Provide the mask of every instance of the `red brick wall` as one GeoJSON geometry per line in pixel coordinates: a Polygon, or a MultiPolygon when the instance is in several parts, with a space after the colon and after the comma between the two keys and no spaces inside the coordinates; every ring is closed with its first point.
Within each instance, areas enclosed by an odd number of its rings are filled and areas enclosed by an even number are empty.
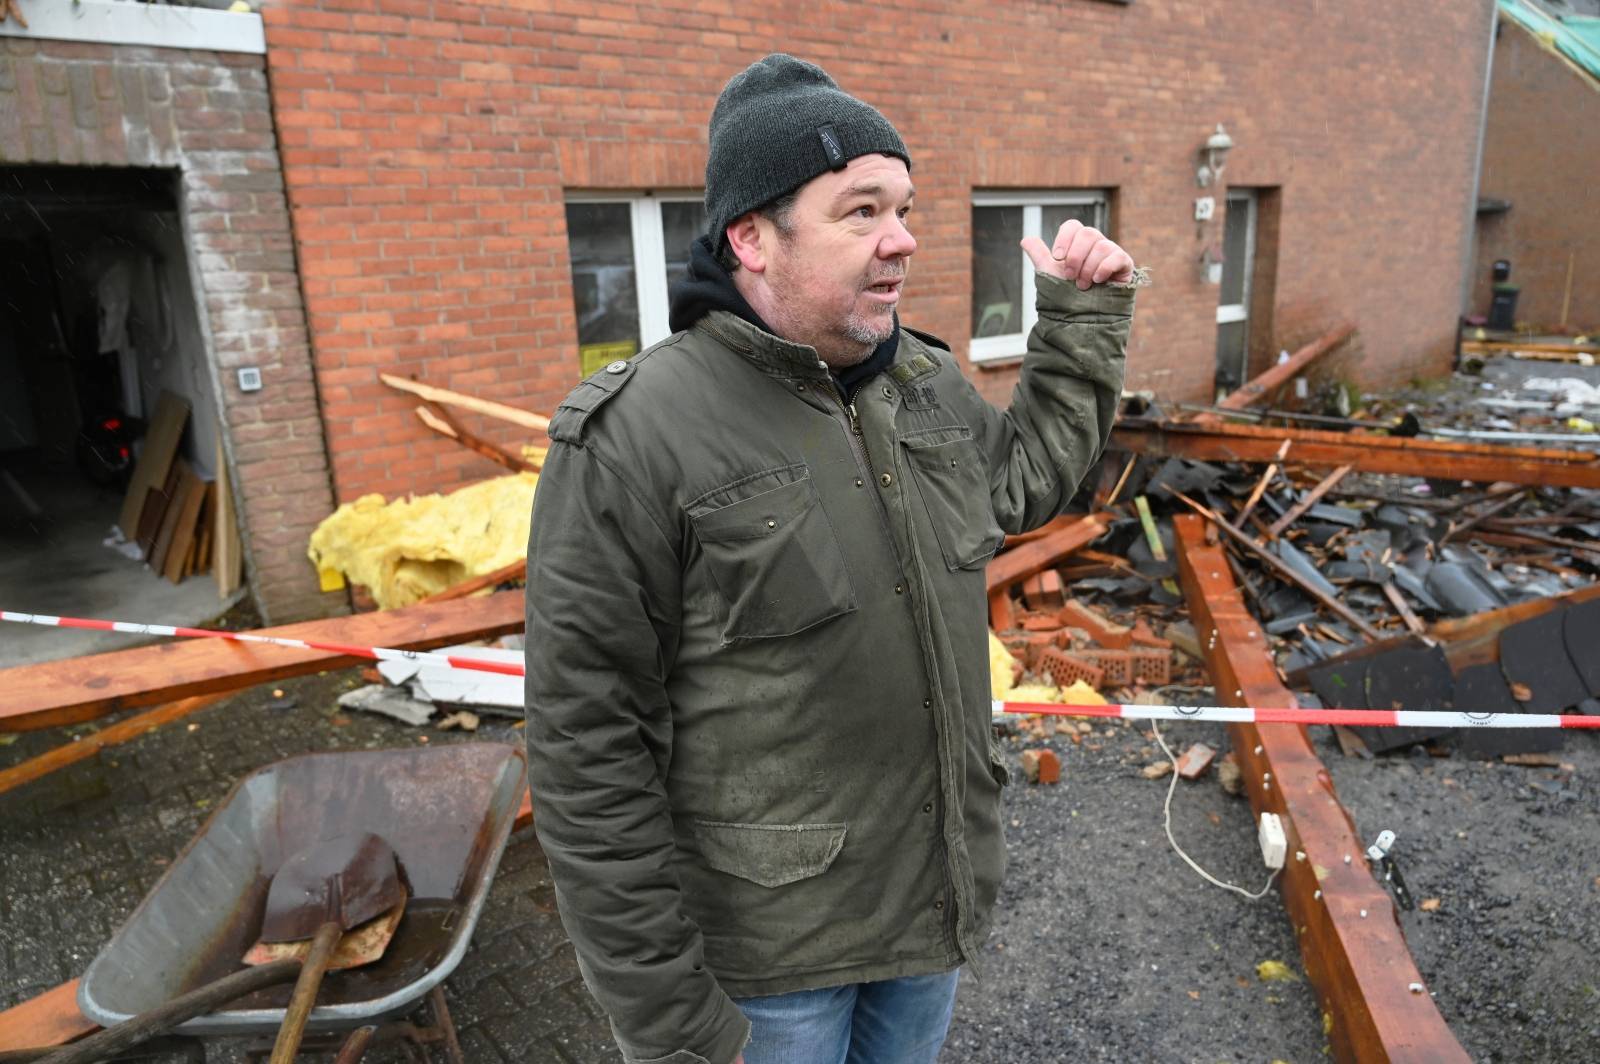
{"type": "MultiPolygon", "coordinates": [[[[1297,346],[1346,316],[1359,323],[1365,348],[1352,367],[1370,384],[1383,384],[1448,367],[1459,301],[1491,2],[1176,2],[930,3],[889,12],[834,0],[795,6],[770,0],[666,0],[660,3],[386,0],[378,14],[366,0],[279,0],[265,7],[274,98],[339,496],[434,488],[490,471],[478,457],[430,436],[411,416],[411,402],[376,382],[380,367],[548,412],[578,378],[562,190],[700,187],[707,117],[725,79],[768,50],[786,50],[820,62],[849,90],[878,105],[901,130],[916,159],[918,251],[904,308],[906,320],[967,349],[972,189],[1115,186],[1119,237],[1155,273],[1156,287],[1140,295],[1129,385],[1194,400],[1209,395],[1214,367],[1216,288],[1200,281],[1194,212],[1196,151],[1219,120],[1237,141],[1226,180],[1278,189],[1270,349],[1297,346]]],[[[987,395],[1003,402],[1016,370],[973,371],[987,395]]]]}
{"type": "Polygon", "coordinates": [[[332,509],[332,491],[278,155],[274,139],[262,56],[12,38],[0,38],[0,163],[164,167],[180,170],[185,237],[208,341],[235,483],[250,583],[263,616],[272,622],[348,611],[346,595],[323,595],[305,553],[310,532],[332,509]],[[238,391],[235,369],[248,364],[261,368],[264,388],[252,394],[238,391]]]}
{"type": "Polygon", "coordinates": [[[1492,293],[1491,266],[1496,259],[1510,259],[1513,283],[1520,285],[1517,319],[1541,330],[1559,324],[1564,300],[1569,302],[1569,325],[1580,330],[1600,329],[1600,203],[1591,191],[1600,183],[1600,84],[1539,44],[1532,34],[1515,22],[1505,18],[1495,48],[1481,183],[1482,196],[1510,200],[1513,206],[1505,213],[1481,217],[1468,313],[1487,314],[1492,293]],[[1572,294],[1566,296],[1570,262],[1572,294]]]}

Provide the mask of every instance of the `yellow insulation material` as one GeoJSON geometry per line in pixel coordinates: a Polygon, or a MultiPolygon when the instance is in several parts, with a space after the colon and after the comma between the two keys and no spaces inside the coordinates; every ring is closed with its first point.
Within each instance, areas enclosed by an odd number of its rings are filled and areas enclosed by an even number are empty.
{"type": "Polygon", "coordinates": [[[1015,685],[1013,679],[1013,665],[1017,660],[991,630],[989,636],[992,699],[998,701],[1037,702],[1052,702],[1079,705],[1103,705],[1107,702],[1093,687],[1080,679],[1065,689],[1047,684],[1031,684],[1015,685]]]}
{"type": "Polygon", "coordinates": [[[458,583],[510,565],[525,555],[537,474],[523,473],[479,482],[443,496],[437,494],[387,502],[378,494],[367,495],[344,505],[319,525],[310,538],[308,555],[319,571],[337,570],[368,590],[381,609],[407,606],[458,583]]]}

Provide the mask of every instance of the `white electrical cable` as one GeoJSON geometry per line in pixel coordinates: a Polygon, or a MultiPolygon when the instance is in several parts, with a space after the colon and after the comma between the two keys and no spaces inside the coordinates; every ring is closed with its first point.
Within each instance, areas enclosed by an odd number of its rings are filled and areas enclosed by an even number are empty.
{"type": "Polygon", "coordinates": [[[1236,885],[1219,880],[1198,865],[1178,844],[1172,830],[1171,805],[1178,781],[1177,761],[1163,739],[1156,723],[1153,719],[1151,724],[1154,737],[1173,768],[1171,781],[1164,804],[1164,816],[1166,835],[1175,852],[1200,876],[1214,885],[1234,892],[1250,900],[1259,900],[1270,891],[1281,869],[1274,869],[1260,892],[1252,893],[1236,885]]]}

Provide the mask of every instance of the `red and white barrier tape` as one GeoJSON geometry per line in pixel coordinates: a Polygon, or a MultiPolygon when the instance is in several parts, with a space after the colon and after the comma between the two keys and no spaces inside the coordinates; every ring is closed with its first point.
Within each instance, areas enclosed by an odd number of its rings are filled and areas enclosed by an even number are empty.
{"type": "MultiPolygon", "coordinates": [[[[1037,714],[1080,717],[1258,723],[1315,724],[1378,727],[1565,729],[1600,729],[1600,716],[1436,711],[1270,708],[1203,706],[1041,703],[994,701],[993,714],[1037,714]]],[[[330,652],[373,660],[401,660],[515,676],[525,675],[521,664],[477,659],[463,656],[343,644],[186,627],[29,614],[0,610],[0,620],[45,626],[99,630],[187,638],[212,638],[330,652]]]]}
{"type": "Polygon", "coordinates": [[[994,701],[994,714],[1037,714],[1173,721],[1192,720],[1227,723],[1280,723],[1300,725],[1339,725],[1365,727],[1489,728],[1543,729],[1547,728],[1600,729],[1600,716],[1438,711],[1273,708],[1155,705],[1072,705],[994,701]]]}

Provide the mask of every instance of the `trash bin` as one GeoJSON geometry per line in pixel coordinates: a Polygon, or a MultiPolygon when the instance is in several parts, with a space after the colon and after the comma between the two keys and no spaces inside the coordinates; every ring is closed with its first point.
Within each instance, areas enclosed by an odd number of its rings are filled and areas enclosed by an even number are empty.
{"type": "Polygon", "coordinates": [[[1489,329],[1509,331],[1515,329],[1516,311],[1520,288],[1516,285],[1502,283],[1494,285],[1488,323],[1489,329]]]}

